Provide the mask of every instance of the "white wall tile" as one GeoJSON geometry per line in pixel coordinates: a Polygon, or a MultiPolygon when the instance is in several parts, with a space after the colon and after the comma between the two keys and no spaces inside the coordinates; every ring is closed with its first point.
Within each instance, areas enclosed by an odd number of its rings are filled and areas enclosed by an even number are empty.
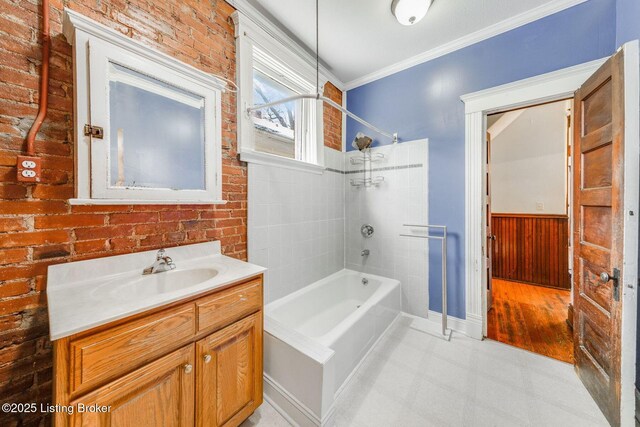
{"type": "MultiPolygon", "coordinates": [[[[265,279],[265,303],[271,302],[326,276],[344,268],[344,211],[344,186],[342,173],[327,171],[321,175],[270,166],[251,164],[249,166],[249,208],[248,223],[249,261],[265,266],[269,269],[265,279]]],[[[339,170],[343,168],[343,153],[326,148],[325,157],[327,167],[339,170]]]]}
{"type": "MultiPolygon", "coordinates": [[[[402,282],[403,311],[426,318],[428,312],[428,246],[426,240],[400,237],[400,233],[404,232],[402,224],[407,223],[428,224],[428,203],[427,184],[428,174],[427,141],[415,141],[389,146],[375,148],[373,153],[383,153],[386,157],[382,161],[373,163],[373,168],[386,167],[394,167],[421,164],[423,167],[407,168],[372,172],[372,176],[384,176],[384,182],[378,187],[361,188],[352,187],[349,180],[362,177],[362,173],[344,174],[346,229],[345,235],[346,267],[352,269],[394,278],[402,282]],[[370,223],[375,229],[374,237],[364,239],[360,232],[360,226],[365,223],[370,223]],[[369,249],[371,253],[366,259],[361,256],[362,249],[369,249]]],[[[360,156],[360,154],[351,152],[345,155],[347,170],[358,170],[363,167],[350,165],[348,158],[360,156]]]]}

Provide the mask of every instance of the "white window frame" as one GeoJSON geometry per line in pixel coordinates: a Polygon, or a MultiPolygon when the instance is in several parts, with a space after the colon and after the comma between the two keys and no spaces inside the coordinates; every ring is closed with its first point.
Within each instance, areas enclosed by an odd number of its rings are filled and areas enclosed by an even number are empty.
{"type": "MultiPolygon", "coordinates": [[[[296,139],[301,142],[296,144],[297,156],[304,157],[302,161],[255,150],[255,132],[252,118],[246,109],[260,103],[253,100],[253,70],[256,68],[288,87],[301,94],[314,94],[316,89],[316,69],[293,51],[270,35],[250,19],[237,10],[232,16],[235,26],[237,75],[240,90],[238,94],[238,148],[240,159],[244,161],[318,173],[324,172],[324,126],[322,101],[307,101],[315,104],[315,112],[307,108],[308,115],[297,114],[297,119],[300,126],[296,126],[296,139]],[[298,132],[310,132],[314,135],[302,135],[298,132]],[[269,64],[270,57],[276,60],[269,64]],[[302,156],[300,150],[304,152],[302,156]]],[[[321,93],[328,79],[324,74],[320,73],[319,89],[321,93]]]]}
{"type": "Polygon", "coordinates": [[[71,204],[218,204],[227,203],[222,199],[221,96],[226,85],[224,81],[144,45],[73,11],[65,9],[63,30],[68,41],[73,45],[75,103],[76,179],[76,197],[70,200],[71,204]],[[108,150],[110,138],[109,119],[109,62],[117,64],[202,97],[205,105],[205,188],[201,190],[179,190],[167,188],[128,188],[110,186],[108,167],[108,150]],[[84,124],[103,127],[104,131],[103,140],[84,135],[84,124]]]}

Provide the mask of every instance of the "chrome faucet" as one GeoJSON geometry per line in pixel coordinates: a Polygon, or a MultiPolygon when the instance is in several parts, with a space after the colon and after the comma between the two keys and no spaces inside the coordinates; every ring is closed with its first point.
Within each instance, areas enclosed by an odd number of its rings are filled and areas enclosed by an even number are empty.
{"type": "Polygon", "coordinates": [[[370,252],[369,249],[364,249],[363,251],[362,249],[361,256],[364,256],[362,257],[367,256],[371,253],[370,252]]]}
{"type": "Polygon", "coordinates": [[[147,275],[152,274],[164,272],[175,269],[177,267],[173,261],[169,256],[165,255],[165,249],[161,249],[157,252],[156,261],[152,265],[148,267],[143,270],[143,275],[147,275]]]}

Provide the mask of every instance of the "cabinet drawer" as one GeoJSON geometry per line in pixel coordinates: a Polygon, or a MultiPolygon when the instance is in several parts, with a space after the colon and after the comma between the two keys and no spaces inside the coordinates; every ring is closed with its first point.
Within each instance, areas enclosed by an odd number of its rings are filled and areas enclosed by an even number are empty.
{"type": "Polygon", "coordinates": [[[220,328],[258,310],[262,307],[262,278],[222,291],[211,296],[196,301],[198,324],[198,332],[205,330],[220,328]]]}
{"type": "Polygon", "coordinates": [[[87,337],[74,340],[70,342],[70,359],[71,393],[86,389],[104,380],[111,379],[140,366],[162,355],[171,349],[190,340],[195,334],[195,305],[191,303],[124,324],[87,337]]]}

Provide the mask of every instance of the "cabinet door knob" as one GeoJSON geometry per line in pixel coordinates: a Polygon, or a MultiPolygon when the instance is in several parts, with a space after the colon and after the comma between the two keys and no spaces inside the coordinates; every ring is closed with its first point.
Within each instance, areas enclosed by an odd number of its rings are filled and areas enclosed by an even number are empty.
{"type": "Polygon", "coordinates": [[[186,374],[190,374],[192,372],[193,368],[194,367],[190,364],[186,364],[185,366],[184,364],[184,371],[186,374]]]}
{"type": "Polygon", "coordinates": [[[212,359],[212,356],[209,354],[205,354],[203,357],[204,363],[210,363],[212,359]]]}

